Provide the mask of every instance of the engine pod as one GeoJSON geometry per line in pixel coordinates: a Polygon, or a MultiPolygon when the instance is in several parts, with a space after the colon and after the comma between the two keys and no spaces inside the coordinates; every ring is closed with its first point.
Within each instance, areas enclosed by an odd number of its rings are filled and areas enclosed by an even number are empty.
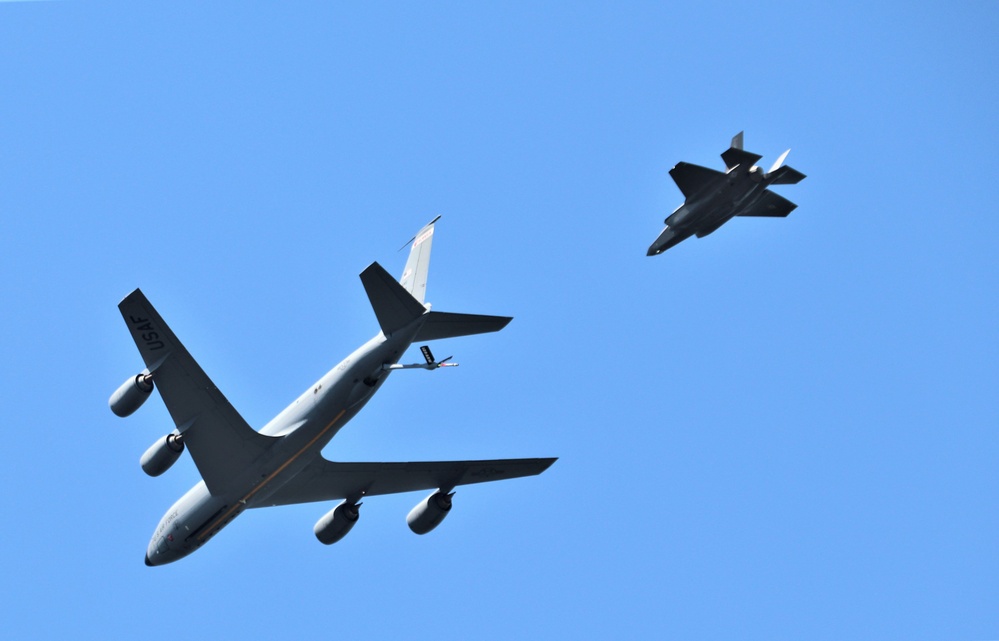
{"type": "Polygon", "coordinates": [[[335,508],[322,517],[314,526],[314,534],[320,542],[326,545],[330,545],[342,539],[352,528],[356,523],[359,517],[359,504],[354,504],[345,500],[335,508]]]}
{"type": "Polygon", "coordinates": [[[147,475],[155,477],[161,475],[177,461],[185,448],[181,435],[175,432],[167,435],[158,440],[145,451],[140,460],[141,467],[147,475]]]}
{"type": "Polygon", "coordinates": [[[145,373],[140,373],[126,380],[109,398],[109,406],[113,413],[120,417],[127,417],[136,411],[149,397],[154,387],[151,374],[145,373]]]}
{"type": "Polygon", "coordinates": [[[452,508],[452,499],[453,493],[446,493],[438,491],[429,496],[414,507],[407,516],[407,524],[413,532],[420,535],[428,533],[439,525],[444,519],[452,508]]]}

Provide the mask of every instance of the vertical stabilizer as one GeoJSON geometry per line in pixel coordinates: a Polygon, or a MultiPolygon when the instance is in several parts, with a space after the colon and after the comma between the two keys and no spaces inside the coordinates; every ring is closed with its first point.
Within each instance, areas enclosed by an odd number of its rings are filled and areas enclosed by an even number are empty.
{"type": "Polygon", "coordinates": [[[779,156],[768,171],[767,174],[771,174],[779,169],[791,150],[789,149],[779,156]]]}
{"type": "Polygon", "coordinates": [[[738,166],[742,165],[747,170],[756,162],[760,160],[761,156],[750,152],[746,152],[743,148],[743,132],[740,132],[733,137],[730,148],[721,154],[726,165],[727,169],[731,170],[738,166]]]}
{"type": "Polygon", "coordinates": [[[434,225],[441,216],[438,216],[420,230],[412,240],[412,248],[401,279],[397,283],[377,262],[371,265],[361,273],[361,279],[372,305],[383,333],[388,336],[423,316],[423,321],[413,340],[425,341],[499,331],[513,319],[508,317],[429,311],[429,306],[424,304],[434,225]]]}
{"type": "Polygon", "coordinates": [[[441,216],[438,216],[421,229],[412,240],[412,247],[400,281],[403,287],[415,298],[421,303],[425,302],[427,280],[434,229],[434,225],[441,216]]]}

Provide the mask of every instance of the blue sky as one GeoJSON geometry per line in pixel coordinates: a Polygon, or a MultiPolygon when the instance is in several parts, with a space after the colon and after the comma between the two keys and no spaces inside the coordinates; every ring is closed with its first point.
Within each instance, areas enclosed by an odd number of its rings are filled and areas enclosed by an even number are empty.
{"type": "Polygon", "coordinates": [[[234,638],[331,635],[365,639],[509,638],[550,636],[710,639],[999,639],[999,477],[997,183],[995,177],[999,10],[995,3],[842,3],[816,8],[794,3],[653,3],[355,4],[331,3],[4,3],[0,9],[0,281],[6,445],[0,451],[6,536],[0,551],[4,631],[12,637],[63,638],[94,634],[155,639],[207,633],[234,638]],[[258,428],[378,328],[356,274],[375,259],[398,275],[406,257],[397,247],[439,213],[427,298],[440,310],[514,315],[501,333],[435,343],[436,354],[455,354],[460,369],[397,374],[324,453],[341,461],[557,456],[561,459],[541,477],[460,489],[448,521],[427,537],[412,536],[403,520],[419,494],[371,499],[351,535],[329,549],[315,541],[311,527],[332,505],[307,505],[248,512],[193,557],[150,570],[140,560],[160,515],[198,479],[188,457],[159,479],[143,476],[137,457],[173,424],[158,398],[124,421],[109,413],[106,397],[141,365],[115,304],[139,285],[242,415],[258,428]],[[651,259],[644,252],[682,198],[666,172],[680,160],[721,168],[720,154],[740,129],[765,166],[789,146],[789,163],[809,178],[778,190],[800,207],[786,220],[742,219],[651,259]]]}

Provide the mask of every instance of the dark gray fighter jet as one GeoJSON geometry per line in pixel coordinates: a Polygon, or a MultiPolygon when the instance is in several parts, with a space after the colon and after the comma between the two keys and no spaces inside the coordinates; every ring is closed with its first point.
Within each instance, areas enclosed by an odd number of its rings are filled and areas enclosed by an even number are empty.
{"type": "Polygon", "coordinates": [[[669,172],[685,198],[685,202],[665,220],[666,227],[648,250],[647,256],[658,255],[694,234],[699,238],[708,235],[735,216],[786,217],[797,205],[767,189],[772,184],[796,184],[806,177],[793,168],[781,165],[790,150],[784,152],[766,173],[755,164],[762,156],[743,150],[743,131],[732,139],[731,147],[721,155],[728,170],[721,172],[694,164],[679,162],[669,172]]]}

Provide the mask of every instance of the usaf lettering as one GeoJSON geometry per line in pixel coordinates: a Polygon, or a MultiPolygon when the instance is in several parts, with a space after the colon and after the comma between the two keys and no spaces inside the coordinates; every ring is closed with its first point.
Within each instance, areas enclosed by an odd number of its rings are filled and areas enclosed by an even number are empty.
{"type": "Polygon", "coordinates": [[[165,343],[161,340],[158,340],[159,336],[150,323],[149,319],[135,317],[130,315],[129,318],[134,330],[138,332],[145,332],[138,335],[149,350],[154,351],[165,347],[165,343]]]}

